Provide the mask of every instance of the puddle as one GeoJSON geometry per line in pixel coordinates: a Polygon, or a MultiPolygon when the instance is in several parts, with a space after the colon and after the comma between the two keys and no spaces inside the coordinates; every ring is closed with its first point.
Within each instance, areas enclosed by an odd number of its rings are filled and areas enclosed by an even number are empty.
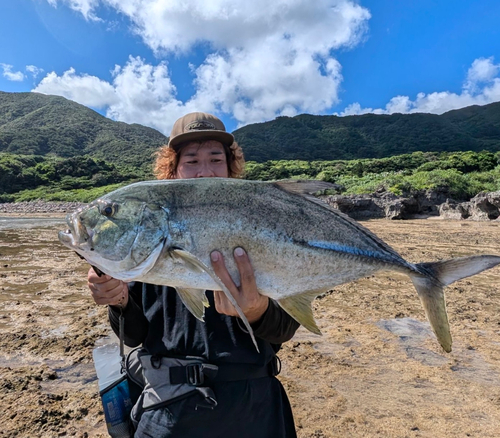
{"type": "MultiPolygon", "coordinates": [[[[14,369],[24,367],[28,367],[45,366],[54,372],[54,377],[40,382],[43,391],[47,393],[61,392],[69,390],[81,391],[83,386],[90,383],[96,382],[97,378],[93,363],[85,363],[69,364],[64,360],[52,360],[34,357],[28,358],[22,355],[14,355],[10,356],[0,356],[0,368],[7,368],[14,369]]],[[[90,390],[98,389],[96,384],[96,388],[90,390]]]]}
{"type": "Polygon", "coordinates": [[[54,337],[62,337],[66,334],[69,329],[69,325],[63,325],[56,328],[52,329],[48,331],[42,331],[41,336],[42,339],[54,337]]]}
{"type": "MultiPolygon", "coordinates": [[[[64,218],[10,218],[0,217],[0,333],[20,323],[25,323],[26,317],[33,315],[34,321],[39,321],[56,308],[59,317],[70,315],[82,305],[82,299],[87,297],[85,292],[87,265],[83,263],[74,264],[76,256],[60,244],[57,238],[57,231],[64,228],[64,218]]],[[[56,329],[53,333],[44,333],[48,336],[60,336],[64,334],[56,329]]],[[[55,327],[50,327],[47,331],[55,327]]]]}
{"type": "Polygon", "coordinates": [[[81,391],[84,386],[95,383],[96,384],[88,389],[91,391],[97,391],[97,377],[93,363],[84,364],[83,363],[82,363],[59,368],[54,368],[57,378],[53,380],[48,380],[41,382],[42,391],[49,393],[67,391],[81,391]]]}
{"type": "Polygon", "coordinates": [[[405,317],[407,318],[399,318],[388,320],[380,320],[376,325],[381,328],[386,330],[398,336],[402,342],[412,343],[417,344],[428,338],[433,336],[433,332],[428,323],[424,323],[415,319],[405,317]]]}
{"type": "Polygon", "coordinates": [[[416,360],[427,366],[436,367],[444,366],[453,363],[449,368],[458,378],[490,386],[500,386],[500,376],[484,359],[478,352],[473,349],[461,346],[455,342],[454,349],[451,354],[439,354],[421,346],[424,340],[435,337],[429,324],[410,318],[400,318],[389,320],[382,320],[375,324],[379,327],[392,333],[399,337],[398,341],[401,345],[409,358],[416,360]]]}
{"type": "MultiPolygon", "coordinates": [[[[358,346],[361,345],[353,338],[347,340],[347,341],[340,343],[336,343],[328,341],[327,342],[319,335],[317,335],[308,331],[301,326],[294,335],[292,342],[308,343],[312,345],[313,349],[325,356],[335,357],[338,353],[343,351],[347,348],[358,346]]],[[[320,325],[321,319],[317,318],[316,320],[320,325]]]]}
{"type": "Polygon", "coordinates": [[[12,368],[12,369],[29,366],[40,366],[44,365],[52,369],[65,366],[66,364],[65,360],[61,359],[60,360],[48,359],[38,357],[34,356],[28,357],[26,355],[16,354],[5,356],[0,356],[0,367],[5,368],[12,368]]]}
{"type": "Polygon", "coordinates": [[[448,358],[428,349],[421,347],[425,340],[434,337],[432,330],[429,323],[406,317],[407,318],[399,318],[388,320],[382,320],[376,323],[377,326],[399,337],[398,341],[401,344],[409,358],[416,360],[428,366],[437,367],[450,363],[448,358]]]}
{"type": "Polygon", "coordinates": [[[427,349],[418,347],[406,346],[405,351],[408,357],[412,359],[416,360],[428,366],[433,366],[438,367],[446,364],[450,361],[447,358],[440,355],[439,354],[427,349]]]}
{"type": "Polygon", "coordinates": [[[4,217],[0,216],[0,230],[13,229],[26,229],[40,227],[45,227],[65,224],[65,218],[52,218],[48,217],[44,218],[36,217],[4,217]]]}

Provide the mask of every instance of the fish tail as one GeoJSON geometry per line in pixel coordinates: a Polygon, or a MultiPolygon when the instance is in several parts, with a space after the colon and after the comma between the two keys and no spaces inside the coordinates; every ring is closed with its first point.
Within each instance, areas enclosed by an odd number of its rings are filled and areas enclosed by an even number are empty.
{"type": "Polygon", "coordinates": [[[500,257],[487,255],[474,256],[429,263],[421,263],[416,265],[416,269],[420,274],[410,275],[412,281],[416,289],[432,328],[440,344],[446,352],[451,352],[452,341],[446,308],[445,298],[443,287],[461,279],[477,274],[483,271],[494,267],[500,264],[500,257]]]}

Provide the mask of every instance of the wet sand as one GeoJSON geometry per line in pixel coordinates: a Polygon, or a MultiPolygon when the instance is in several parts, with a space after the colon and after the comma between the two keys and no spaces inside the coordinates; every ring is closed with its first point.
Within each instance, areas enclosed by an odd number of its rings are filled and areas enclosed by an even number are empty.
{"type": "MultiPolygon", "coordinates": [[[[293,408],[299,437],[478,437],[498,437],[500,428],[500,267],[446,287],[448,308],[454,344],[451,354],[443,353],[431,331],[410,280],[402,274],[383,273],[339,287],[314,302],[314,312],[324,336],[316,336],[300,328],[293,340],[284,345],[281,352],[282,372],[279,377],[287,389],[293,408]]],[[[109,334],[105,308],[94,305],[87,291],[85,277],[89,266],[57,242],[57,231],[64,228],[61,216],[51,223],[45,214],[34,228],[32,220],[14,222],[16,216],[0,215],[0,407],[1,437],[107,437],[91,354],[95,341],[109,334]]],[[[430,261],[466,255],[485,253],[500,254],[500,223],[432,220],[397,221],[376,220],[363,223],[412,262],[430,261]]]]}

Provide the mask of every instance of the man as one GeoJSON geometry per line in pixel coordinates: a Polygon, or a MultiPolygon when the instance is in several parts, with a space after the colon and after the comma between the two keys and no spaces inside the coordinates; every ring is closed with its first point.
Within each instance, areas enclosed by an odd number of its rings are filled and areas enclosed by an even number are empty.
{"type": "MultiPolygon", "coordinates": [[[[141,283],[126,283],[108,276],[98,277],[92,268],[88,274],[88,284],[95,303],[109,306],[109,318],[114,331],[118,333],[118,317],[122,308],[125,321],[125,343],[133,347],[142,344],[143,350],[154,358],[177,358],[198,357],[219,369],[216,376],[202,379],[216,399],[216,405],[204,403],[202,394],[194,392],[187,397],[165,401],[146,409],[136,405],[134,409],[138,412],[136,437],[165,437],[202,438],[218,437],[233,438],[257,437],[262,438],[296,437],[290,404],[281,383],[275,378],[277,361],[275,355],[283,342],[292,338],[299,324],[271,300],[258,292],[250,259],[243,248],[235,248],[234,256],[242,284],[237,285],[228,273],[221,253],[214,251],[211,255],[213,269],[232,294],[252,326],[261,352],[256,351],[233,306],[221,291],[206,291],[210,306],[205,311],[205,322],[198,321],[184,305],[173,288],[141,283]]],[[[198,112],[186,115],[175,122],[168,144],[158,151],[155,166],[155,175],[161,179],[213,177],[240,177],[245,166],[241,149],[219,119],[212,115],[198,112]]]]}

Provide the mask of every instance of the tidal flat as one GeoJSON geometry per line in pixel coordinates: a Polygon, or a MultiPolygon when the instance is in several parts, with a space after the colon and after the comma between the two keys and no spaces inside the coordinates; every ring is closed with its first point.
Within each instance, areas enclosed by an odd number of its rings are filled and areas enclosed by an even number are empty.
{"type": "MultiPolygon", "coordinates": [[[[279,376],[290,397],[299,438],[362,437],[475,437],[480,438],[497,437],[500,420],[500,271],[499,267],[446,287],[448,311],[454,344],[452,353],[444,353],[433,335],[411,281],[401,273],[382,273],[341,286],[315,300],[314,313],[323,336],[314,335],[301,328],[280,352],[282,370],[279,376]]],[[[106,308],[93,303],[86,285],[87,264],[58,242],[57,232],[65,228],[63,216],[30,218],[9,215],[0,217],[0,407],[1,437],[107,437],[91,355],[96,341],[110,334],[106,308]]],[[[361,222],[412,262],[432,261],[475,254],[500,254],[500,222],[449,221],[428,219],[404,221],[373,220],[361,222]]]]}

